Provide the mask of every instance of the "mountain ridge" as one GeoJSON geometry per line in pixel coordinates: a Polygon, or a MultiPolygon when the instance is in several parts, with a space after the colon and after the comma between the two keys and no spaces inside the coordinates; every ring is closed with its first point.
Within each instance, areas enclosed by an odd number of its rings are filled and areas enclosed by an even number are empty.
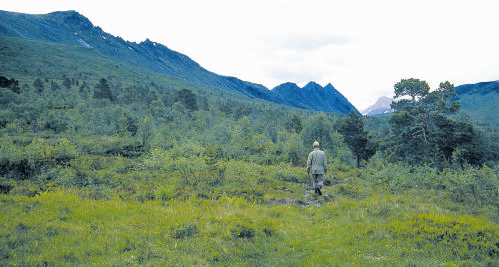
{"type": "Polygon", "coordinates": [[[363,110],[360,112],[364,115],[369,116],[384,114],[392,113],[393,111],[391,108],[391,104],[394,98],[386,96],[382,96],[378,98],[374,104],[363,110]]]}
{"type": "Polygon", "coordinates": [[[149,40],[138,43],[126,41],[121,38],[105,32],[99,27],[92,24],[90,20],[76,11],[58,11],[46,14],[34,15],[4,11],[0,11],[0,34],[9,36],[25,38],[84,47],[92,50],[118,62],[151,70],[155,72],[179,78],[204,85],[220,88],[231,92],[235,92],[250,98],[258,98],[279,104],[319,111],[347,113],[353,109],[358,112],[352,104],[332,86],[315,86],[312,82],[307,90],[308,96],[301,93],[299,99],[287,93],[278,94],[262,85],[246,81],[233,77],[220,75],[205,69],[196,62],[185,55],[170,49],[166,46],[149,40]],[[307,99],[316,100],[312,103],[304,103],[307,99]]]}
{"type": "Polygon", "coordinates": [[[494,92],[499,93],[499,81],[491,81],[487,82],[481,82],[473,84],[466,84],[460,85],[455,88],[455,90],[458,95],[469,94],[478,93],[484,95],[494,92]]]}
{"type": "Polygon", "coordinates": [[[293,103],[298,107],[308,109],[312,109],[312,105],[317,105],[319,111],[326,111],[334,106],[338,110],[342,113],[348,113],[353,109],[357,112],[359,111],[352,106],[344,103],[349,103],[347,99],[342,95],[329,83],[323,87],[312,81],[301,88],[294,83],[287,82],[273,88],[272,91],[276,95],[293,103]]]}

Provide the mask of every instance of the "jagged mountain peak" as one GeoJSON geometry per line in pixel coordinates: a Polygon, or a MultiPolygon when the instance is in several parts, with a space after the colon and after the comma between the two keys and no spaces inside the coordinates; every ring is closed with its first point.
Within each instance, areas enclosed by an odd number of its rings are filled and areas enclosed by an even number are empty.
{"type": "Polygon", "coordinates": [[[275,93],[280,93],[278,92],[284,89],[288,89],[286,90],[293,89],[302,89],[295,83],[290,82],[286,82],[277,86],[270,90],[273,91],[275,93]]]}
{"type": "Polygon", "coordinates": [[[356,108],[340,93],[329,83],[329,84],[323,87],[312,80],[302,88],[293,83],[288,82],[280,85],[272,89],[272,92],[278,97],[284,100],[286,104],[296,107],[329,112],[349,113],[352,109],[358,112],[356,108]]]}
{"type": "Polygon", "coordinates": [[[336,88],[330,83],[329,83],[323,88],[330,90],[336,90],[336,88]]]}
{"type": "Polygon", "coordinates": [[[309,81],[305,86],[301,87],[299,86],[295,83],[291,82],[286,82],[279,85],[273,88],[272,91],[278,91],[284,89],[282,88],[287,88],[287,89],[291,88],[295,89],[308,90],[320,89],[337,90],[329,83],[323,87],[319,84],[314,81],[309,81]]]}
{"type": "Polygon", "coordinates": [[[50,13],[49,12],[46,16],[55,20],[60,19],[64,20],[64,22],[69,23],[81,25],[84,25],[88,27],[93,27],[93,25],[90,21],[89,19],[82,15],[78,12],[74,10],[70,10],[66,11],[58,11],[50,13]]]}
{"type": "Polygon", "coordinates": [[[391,104],[393,101],[393,97],[382,96],[377,99],[377,100],[374,104],[362,111],[362,114],[365,115],[370,116],[383,114],[392,113],[393,111],[391,108],[391,104]]]}
{"type": "MultiPolygon", "coordinates": [[[[158,43],[151,41],[148,37],[147,39],[139,43],[141,45],[150,46],[154,47],[158,45],[158,43]]],[[[160,43],[159,45],[161,45],[160,43]]]]}
{"type": "Polygon", "coordinates": [[[310,81],[310,82],[306,84],[303,88],[323,88],[322,86],[313,81],[310,81]]]}
{"type": "Polygon", "coordinates": [[[67,28],[75,32],[93,30],[94,26],[89,19],[82,15],[78,12],[73,10],[67,11],[58,11],[46,14],[44,16],[46,20],[47,26],[50,26],[54,24],[59,24],[57,25],[63,24],[67,28]]]}

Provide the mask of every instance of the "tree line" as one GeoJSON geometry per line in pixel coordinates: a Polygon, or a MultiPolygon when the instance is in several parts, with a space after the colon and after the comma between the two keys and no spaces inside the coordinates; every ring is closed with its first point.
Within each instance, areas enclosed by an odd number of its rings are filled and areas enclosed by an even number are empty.
{"type": "Polygon", "coordinates": [[[405,162],[412,165],[428,165],[439,169],[454,166],[493,164],[499,158],[495,141],[471,122],[457,119],[453,115],[459,112],[459,102],[455,101],[454,85],[448,82],[441,83],[439,88],[431,92],[427,82],[416,79],[403,79],[394,86],[395,101],[391,104],[394,112],[387,120],[365,117],[353,111],[345,115],[293,109],[256,101],[241,102],[237,100],[212,97],[198,93],[188,88],[172,90],[155,81],[125,85],[111,79],[101,78],[93,85],[78,79],[65,77],[61,80],[51,80],[41,77],[20,86],[18,80],[0,77],[0,103],[1,107],[0,132],[2,136],[26,136],[29,132],[40,135],[54,134],[54,136],[71,134],[82,138],[87,136],[115,136],[129,140],[118,149],[114,148],[107,152],[133,156],[140,155],[152,147],[162,147],[166,149],[180,143],[191,142],[217,150],[220,158],[249,160],[265,164],[289,163],[295,166],[305,165],[305,157],[313,141],[320,142],[322,148],[331,154],[331,159],[351,165],[367,161],[378,153],[388,160],[395,162],[405,162]],[[379,120],[381,128],[368,128],[369,120],[379,120]]]}

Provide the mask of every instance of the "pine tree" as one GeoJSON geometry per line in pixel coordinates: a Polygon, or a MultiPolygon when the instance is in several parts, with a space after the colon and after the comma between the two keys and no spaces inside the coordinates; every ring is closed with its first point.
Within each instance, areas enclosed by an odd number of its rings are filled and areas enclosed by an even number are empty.
{"type": "Polygon", "coordinates": [[[286,125],[288,130],[293,133],[299,133],[302,131],[303,127],[302,121],[300,117],[298,116],[296,112],[294,112],[291,117],[288,121],[286,125]]]}
{"type": "Polygon", "coordinates": [[[42,93],[44,90],[44,86],[42,80],[39,78],[37,78],[34,82],[34,86],[37,93],[42,93]]]}
{"type": "Polygon", "coordinates": [[[197,102],[196,99],[196,95],[189,89],[183,88],[183,89],[177,92],[177,101],[181,102],[187,109],[192,111],[194,110],[198,110],[197,102]]]}
{"type": "Polygon", "coordinates": [[[424,162],[431,163],[438,154],[443,154],[448,159],[455,148],[455,143],[452,147],[446,144],[453,143],[451,139],[454,135],[458,133],[458,128],[454,127],[455,123],[447,116],[457,113],[460,107],[460,103],[454,99],[456,95],[454,85],[449,82],[442,82],[436,90],[430,92],[429,87],[426,82],[418,79],[402,79],[400,82],[394,85],[395,91],[395,99],[391,106],[395,112],[389,119],[394,133],[392,140],[398,156],[411,163],[420,163],[424,162]]]}
{"type": "Polygon", "coordinates": [[[70,89],[72,84],[70,79],[66,77],[63,81],[63,85],[66,89],[70,89]]]}
{"type": "Polygon", "coordinates": [[[373,156],[375,152],[374,146],[370,145],[368,137],[368,132],[364,130],[364,120],[362,116],[353,110],[340,122],[339,131],[344,137],[345,142],[349,147],[352,152],[357,158],[357,161],[361,159],[366,160],[373,156]]]}
{"type": "Polygon", "coordinates": [[[110,86],[105,78],[101,78],[99,82],[95,87],[94,92],[94,98],[101,99],[109,99],[110,101],[114,101],[114,96],[111,90],[110,86]]]}

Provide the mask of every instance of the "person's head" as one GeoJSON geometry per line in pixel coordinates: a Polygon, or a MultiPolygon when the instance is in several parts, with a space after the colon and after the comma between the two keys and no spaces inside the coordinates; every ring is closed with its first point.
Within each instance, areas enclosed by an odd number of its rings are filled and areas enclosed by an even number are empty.
{"type": "Polygon", "coordinates": [[[316,140],[313,144],[313,148],[319,148],[319,144],[316,140]]]}

